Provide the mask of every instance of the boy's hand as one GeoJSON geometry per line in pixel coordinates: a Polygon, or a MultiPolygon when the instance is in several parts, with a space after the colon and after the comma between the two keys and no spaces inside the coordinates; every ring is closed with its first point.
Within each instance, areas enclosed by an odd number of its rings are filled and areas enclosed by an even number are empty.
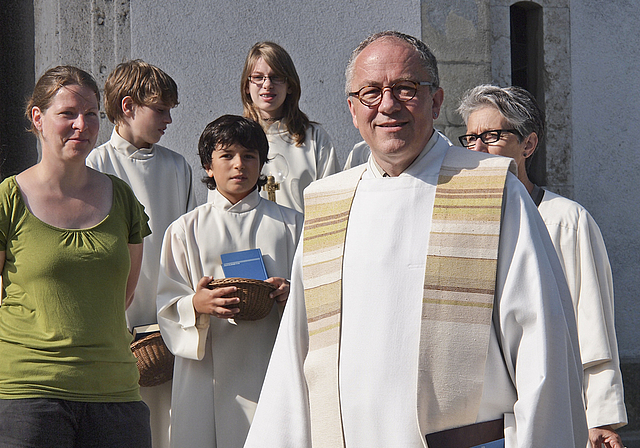
{"type": "Polygon", "coordinates": [[[272,284],[278,288],[270,293],[270,297],[275,299],[277,302],[283,306],[285,305],[288,298],[289,292],[289,281],[283,278],[277,277],[271,277],[265,281],[272,284]]]}
{"type": "Polygon", "coordinates": [[[202,314],[209,314],[218,318],[225,319],[232,318],[239,312],[239,308],[227,309],[225,306],[236,304],[241,300],[237,297],[222,297],[231,294],[237,291],[237,287],[233,286],[209,289],[208,285],[214,277],[206,276],[201,278],[196,288],[196,293],[193,298],[193,305],[197,315],[202,314]]]}

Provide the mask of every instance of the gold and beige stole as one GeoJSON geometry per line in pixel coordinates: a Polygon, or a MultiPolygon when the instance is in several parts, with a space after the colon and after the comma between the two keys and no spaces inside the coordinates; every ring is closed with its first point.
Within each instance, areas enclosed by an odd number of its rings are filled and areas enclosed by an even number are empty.
{"type": "Polygon", "coordinates": [[[305,217],[303,247],[303,271],[309,338],[309,352],[305,361],[305,375],[309,392],[311,419],[312,447],[344,447],[341,411],[338,388],[338,374],[342,284],[342,263],[348,218],[357,185],[367,165],[361,165],[339,175],[343,181],[336,187],[316,193],[305,191],[305,217]]]}
{"type": "MultiPolygon", "coordinates": [[[[425,276],[418,379],[418,420],[426,423],[423,433],[474,423],[480,404],[491,322],[496,272],[503,192],[507,171],[516,167],[510,159],[493,157],[456,147],[449,147],[440,171],[434,206],[425,276]]],[[[323,182],[324,191],[310,188],[305,192],[305,211],[303,272],[309,335],[309,349],[304,368],[309,391],[313,447],[344,447],[338,376],[342,289],[341,283],[343,254],[349,213],[358,183],[366,167],[364,165],[323,182]]]]}
{"type": "Polygon", "coordinates": [[[505,158],[470,157],[467,153],[452,147],[442,164],[437,185],[428,246],[423,293],[422,318],[418,370],[418,421],[423,423],[421,429],[424,434],[475,423],[477,417],[483,390],[484,374],[489,342],[495,290],[503,196],[507,173],[510,168],[515,172],[515,162],[505,158]]]}

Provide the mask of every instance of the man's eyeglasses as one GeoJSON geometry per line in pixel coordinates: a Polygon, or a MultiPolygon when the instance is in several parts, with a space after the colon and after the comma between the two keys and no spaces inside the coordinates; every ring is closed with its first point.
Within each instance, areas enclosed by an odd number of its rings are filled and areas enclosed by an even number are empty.
{"type": "Polygon", "coordinates": [[[281,85],[287,83],[287,78],[285,77],[274,75],[275,76],[255,75],[249,75],[248,78],[250,82],[258,86],[262,86],[268,78],[272,84],[277,85],[281,85]]]}
{"type": "Polygon", "coordinates": [[[463,147],[471,147],[475,145],[479,138],[484,144],[488,144],[495,143],[499,141],[503,133],[510,133],[519,136],[520,134],[514,129],[502,129],[500,130],[489,130],[484,132],[480,134],[468,134],[460,136],[459,140],[463,147]]]}
{"type": "Polygon", "coordinates": [[[419,82],[407,80],[394,83],[390,86],[383,87],[373,86],[365,86],[355,92],[350,92],[348,96],[357,97],[362,104],[368,107],[372,107],[378,105],[381,101],[385,90],[390,90],[395,99],[401,102],[407,102],[415,97],[419,86],[433,86],[432,82],[419,82]]]}

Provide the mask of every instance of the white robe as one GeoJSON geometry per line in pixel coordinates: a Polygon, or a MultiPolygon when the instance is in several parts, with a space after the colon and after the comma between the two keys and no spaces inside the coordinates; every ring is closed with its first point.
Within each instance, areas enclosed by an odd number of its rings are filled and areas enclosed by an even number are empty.
{"type": "MultiPolygon", "coordinates": [[[[183,156],[160,145],[138,149],[123,138],[114,129],[109,141],[93,150],[86,159],[86,164],[99,171],[115,175],[127,182],[131,187],[138,200],[144,205],[152,232],[144,241],[142,266],[133,302],[126,313],[130,328],[157,322],[156,309],[156,298],[162,238],[168,225],[183,214],[195,208],[196,204],[192,183],[192,169],[183,156]]],[[[169,448],[169,436],[171,381],[162,385],[150,388],[141,388],[141,396],[151,410],[151,425],[154,448],[169,448]]]]}
{"type": "Polygon", "coordinates": [[[356,143],[353,148],[349,153],[343,169],[345,171],[356,166],[366,163],[369,158],[371,151],[369,146],[363,139],[363,141],[356,143]]]}
{"type": "Polygon", "coordinates": [[[617,428],[627,423],[627,419],[614,323],[614,303],[612,275],[605,245],[599,227],[586,209],[576,202],[546,190],[538,209],[546,225],[566,275],[576,314],[581,355],[584,368],[585,399],[587,411],[587,420],[589,428],[606,425],[611,425],[617,428]]]}
{"type": "MultiPolygon", "coordinates": [[[[279,123],[273,123],[266,132],[269,143],[268,163],[263,166],[262,175],[274,175],[276,181],[280,183],[279,188],[276,192],[276,202],[303,213],[303,190],[312,182],[340,171],[337,157],[329,136],[323,128],[316,124],[312,124],[307,128],[305,142],[300,146],[296,146],[288,132],[279,130],[279,123]]],[[[269,196],[264,187],[260,193],[266,200],[269,196]]],[[[210,189],[209,196],[213,193],[210,189]]]]}
{"type": "Polygon", "coordinates": [[[137,198],[145,208],[152,234],[144,240],[143,259],[140,276],[136,289],[134,301],[127,311],[127,317],[130,327],[157,322],[156,298],[161,246],[165,230],[172,222],[185,213],[194,209],[196,205],[192,182],[192,169],[182,155],[156,144],[149,148],[138,149],[123,138],[114,129],[110,140],[92,151],[86,159],[86,165],[99,171],[117,176],[129,184],[137,198]]]}
{"type": "MultiPolygon", "coordinates": [[[[417,364],[421,322],[420,313],[429,232],[438,171],[448,144],[441,138],[429,151],[424,153],[398,178],[382,178],[371,160],[356,191],[348,225],[344,258],[342,327],[339,376],[345,443],[348,448],[371,447],[419,448],[425,446],[424,435],[420,434],[416,409],[417,389],[417,364]]],[[[556,255],[543,223],[526,191],[514,175],[508,175],[500,244],[496,298],[485,375],[485,385],[477,422],[505,417],[506,447],[584,447],[588,438],[581,391],[582,368],[578,353],[576,326],[568,290],[556,255]]],[[[255,448],[265,446],[299,448],[310,446],[309,415],[303,365],[308,347],[308,334],[302,282],[302,251],[299,247],[294,263],[291,294],[285,311],[256,414],[245,447],[255,448]]],[[[314,188],[322,188],[322,180],[314,188]]]]}
{"type": "Polygon", "coordinates": [[[163,336],[169,348],[176,356],[173,381],[171,446],[175,448],[231,448],[243,445],[259,395],[280,320],[279,306],[275,305],[270,315],[256,322],[238,321],[235,326],[224,319],[201,315],[197,320],[192,302],[197,283],[204,276],[224,278],[220,257],[224,253],[257,248],[261,249],[268,276],[289,278],[293,257],[302,226],[302,214],[261,198],[256,191],[234,205],[215,190],[210,202],[181,217],[168,228],[163,243],[161,262],[162,272],[158,292],[158,318],[163,336]]]}

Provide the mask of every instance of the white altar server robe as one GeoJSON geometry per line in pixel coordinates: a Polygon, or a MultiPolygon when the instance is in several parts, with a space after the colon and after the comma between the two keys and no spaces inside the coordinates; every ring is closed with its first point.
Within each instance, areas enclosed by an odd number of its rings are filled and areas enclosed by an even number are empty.
{"type": "Polygon", "coordinates": [[[164,240],[161,259],[162,273],[158,293],[158,318],[163,336],[169,348],[176,356],[173,381],[171,446],[175,448],[225,448],[242,447],[252,419],[280,321],[280,307],[275,304],[270,315],[259,321],[238,321],[235,326],[227,320],[204,315],[196,316],[192,302],[197,284],[204,275],[224,279],[220,254],[256,248],[261,249],[268,276],[290,278],[290,270],[302,225],[302,214],[261,198],[256,191],[234,205],[215,190],[210,201],[178,219],[167,230],[164,240]]]}
{"type": "Polygon", "coordinates": [[[152,232],[144,241],[142,267],[133,303],[127,311],[127,317],[130,327],[157,322],[156,298],[161,249],[164,232],[171,223],[183,214],[194,209],[196,205],[192,182],[192,169],[183,156],[162,146],[155,144],[150,148],[138,149],[123,138],[114,129],[109,141],[93,150],[87,158],[86,164],[99,171],[117,176],[128,183],[139,201],[144,205],[152,232]]]}
{"type": "MultiPolygon", "coordinates": [[[[156,298],[162,240],[165,231],[169,224],[183,214],[195,208],[196,204],[192,182],[192,169],[183,156],[162,146],[155,144],[148,148],[138,149],[123,138],[114,129],[109,141],[93,150],[86,159],[86,164],[99,171],[115,175],[129,184],[137,198],[144,206],[147,213],[152,234],[145,238],[143,246],[143,257],[140,274],[133,301],[126,314],[130,328],[157,322],[156,298]]],[[[159,386],[140,388],[141,396],[150,409],[153,444],[153,448],[169,448],[171,382],[159,386]]]]}
{"type": "MultiPolygon", "coordinates": [[[[448,144],[440,138],[432,148],[428,147],[400,177],[382,178],[371,158],[355,195],[347,228],[343,275],[343,298],[339,376],[345,443],[348,448],[421,448],[427,445],[420,431],[417,414],[417,365],[420,334],[422,292],[429,232],[438,173],[448,144]]],[[[575,319],[568,290],[556,255],[543,223],[525,189],[515,176],[509,174],[505,191],[505,206],[499,250],[496,296],[485,374],[485,384],[477,422],[505,417],[506,447],[584,447],[588,439],[582,397],[582,368],[579,356],[575,319]]],[[[311,446],[307,388],[303,368],[308,346],[307,322],[303,296],[301,243],[295,258],[289,303],[285,311],[256,414],[245,447],[259,448],[268,440],[270,447],[302,448],[311,446]]]]}
{"type": "Polygon", "coordinates": [[[586,209],[576,202],[546,190],[538,209],[546,225],[566,275],[576,314],[581,356],[584,369],[584,380],[587,420],[589,428],[611,424],[615,429],[627,423],[627,419],[614,322],[614,300],[612,275],[606,248],[599,227],[586,209]]]}
{"type": "MultiPolygon", "coordinates": [[[[280,129],[280,123],[274,123],[265,131],[269,142],[269,150],[268,157],[271,161],[266,164],[262,170],[263,174],[279,172],[288,173],[280,185],[280,189],[276,193],[276,203],[303,212],[303,190],[312,182],[340,171],[338,160],[329,136],[323,128],[316,124],[310,124],[307,129],[304,143],[300,146],[296,146],[289,133],[280,129]]],[[[267,192],[262,190],[261,195],[267,199],[267,192]]]]}

